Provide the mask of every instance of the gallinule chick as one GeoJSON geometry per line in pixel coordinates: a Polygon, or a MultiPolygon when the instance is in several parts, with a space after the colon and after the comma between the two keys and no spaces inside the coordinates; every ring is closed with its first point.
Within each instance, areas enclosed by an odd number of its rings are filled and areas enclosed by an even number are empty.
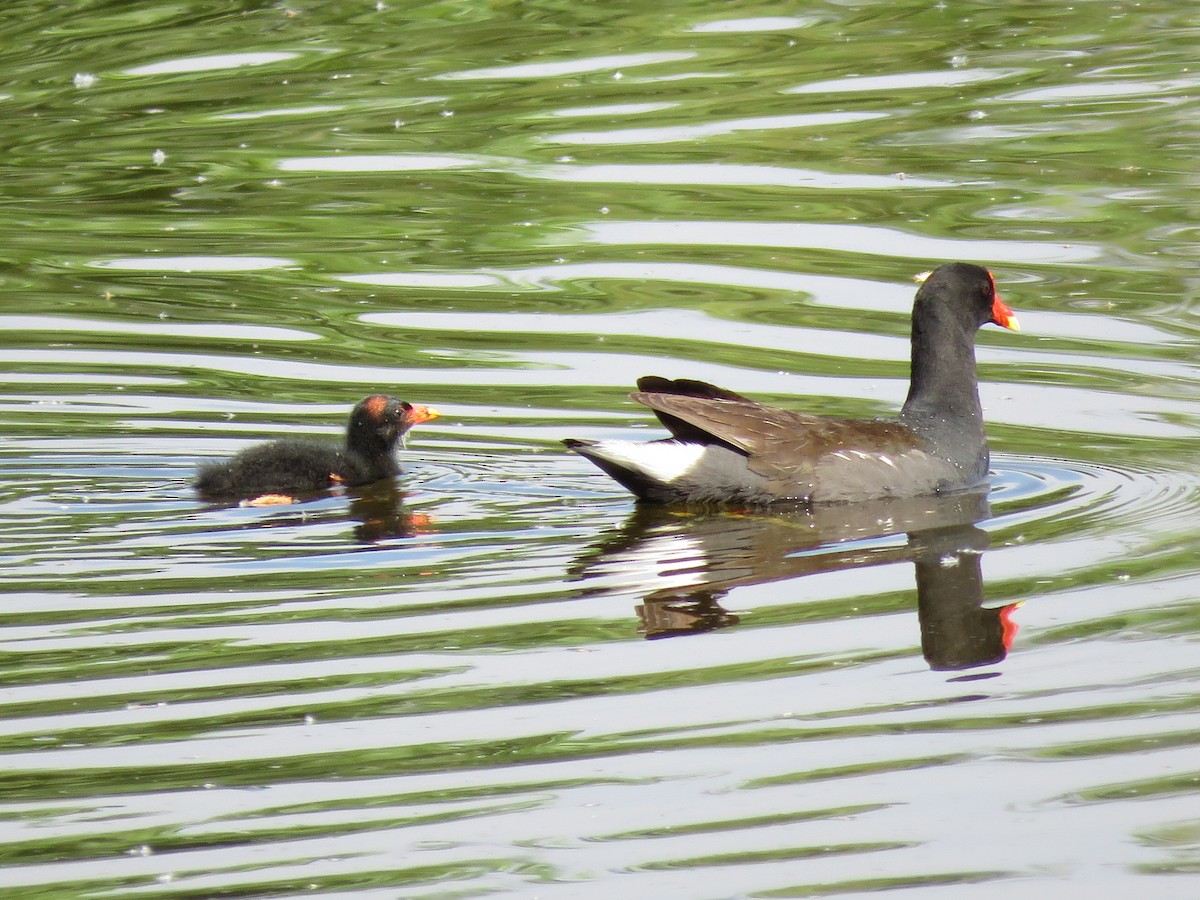
{"type": "Polygon", "coordinates": [[[780,501],[822,503],[929,494],[973,487],[986,479],[989,457],[978,393],[974,341],[977,330],[988,322],[1018,331],[1016,316],[998,296],[991,272],[979,266],[958,262],[942,265],[929,275],[917,292],[912,317],[910,392],[897,419],[861,420],[820,416],[772,407],[703,382],[643,376],[631,398],[651,408],[672,437],[651,442],[565,440],[565,446],[588,459],[644,501],[765,504],[780,501]]]}
{"type": "Polygon", "coordinates": [[[194,483],[199,494],[209,500],[251,500],[256,505],[294,502],[298,496],[309,495],[337,486],[357,486],[395,476],[399,471],[393,450],[412,426],[438,418],[438,411],[430,407],[404,402],[387,395],[379,394],[367,397],[355,406],[350,416],[344,446],[299,439],[286,439],[253,446],[240,452],[228,461],[202,465],[194,483]]]}

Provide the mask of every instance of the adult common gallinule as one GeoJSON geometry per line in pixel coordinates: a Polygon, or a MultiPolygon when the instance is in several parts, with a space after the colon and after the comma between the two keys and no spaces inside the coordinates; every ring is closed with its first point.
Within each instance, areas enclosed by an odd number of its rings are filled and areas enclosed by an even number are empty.
{"type": "Polygon", "coordinates": [[[942,265],[929,275],[917,292],[912,317],[910,392],[897,419],[861,420],[820,416],[767,406],[733,392],[699,381],[643,376],[631,398],[651,408],[672,437],[650,442],[565,440],[566,446],[588,459],[643,500],[658,502],[744,503],[754,505],[783,501],[821,503],[928,494],[976,486],[986,478],[989,456],[978,393],[974,341],[978,328],[989,322],[1018,331],[1016,316],[998,296],[991,272],[979,266],[958,262],[942,265]]]}
{"type": "Polygon", "coordinates": [[[286,439],[253,446],[240,452],[228,461],[202,465],[194,483],[199,495],[211,500],[253,499],[258,504],[294,502],[298,496],[317,493],[335,486],[353,486],[366,484],[396,475],[399,470],[394,455],[395,446],[412,426],[438,418],[438,411],[430,407],[404,402],[387,395],[377,394],[365,398],[355,406],[350,416],[344,446],[297,439],[286,439]]]}

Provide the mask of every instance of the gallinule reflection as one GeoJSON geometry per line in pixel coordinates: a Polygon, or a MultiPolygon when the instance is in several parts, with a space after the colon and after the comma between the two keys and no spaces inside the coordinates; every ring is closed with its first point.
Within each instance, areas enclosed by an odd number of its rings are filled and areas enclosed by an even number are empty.
{"type": "Polygon", "coordinates": [[[980,556],[988,544],[988,534],[974,524],[990,515],[985,491],[975,490],[940,496],[869,501],[859,504],[778,507],[750,512],[689,512],[654,506],[639,506],[623,527],[587,552],[571,569],[587,593],[591,590],[638,594],[641,630],[652,639],[731,626],[740,620],[722,608],[719,601],[732,590],[750,585],[789,582],[789,590],[800,592],[804,575],[905,561],[915,563],[918,607],[923,653],[932,669],[958,670],[1003,661],[1016,629],[1008,617],[1013,607],[985,608],[980,556]],[[906,533],[906,542],[871,540],[906,533]]]}

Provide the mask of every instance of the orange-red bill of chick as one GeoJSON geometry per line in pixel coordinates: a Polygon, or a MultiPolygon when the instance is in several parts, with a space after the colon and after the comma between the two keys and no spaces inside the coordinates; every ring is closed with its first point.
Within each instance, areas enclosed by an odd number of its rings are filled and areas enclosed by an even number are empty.
{"type": "Polygon", "coordinates": [[[439,418],[441,414],[436,408],[419,404],[411,404],[411,408],[407,416],[408,420],[414,424],[419,424],[439,418]]]}

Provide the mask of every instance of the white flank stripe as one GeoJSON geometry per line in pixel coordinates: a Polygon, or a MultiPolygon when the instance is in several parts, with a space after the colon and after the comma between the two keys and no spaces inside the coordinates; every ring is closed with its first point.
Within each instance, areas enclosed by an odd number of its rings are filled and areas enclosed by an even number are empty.
{"type": "Polygon", "coordinates": [[[644,474],[663,483],[671,483],[692,471],[703,458],[708,447],[699,444],[677,443],[644,443],[615,441],[602,441],[587,449],[591,453],[644,474]]]}

